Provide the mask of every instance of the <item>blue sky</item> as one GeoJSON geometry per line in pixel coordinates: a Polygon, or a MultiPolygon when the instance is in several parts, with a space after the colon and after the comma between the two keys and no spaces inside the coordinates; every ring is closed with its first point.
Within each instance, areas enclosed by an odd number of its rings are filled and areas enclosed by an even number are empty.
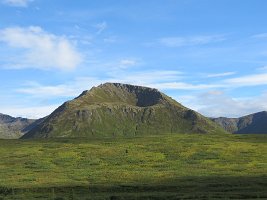
{"type": "Polygon", "coordinates": [[[35,118],[42,117],[48,114],[65,101],[73,98],[85,90],[105,82],[120,82],[155,87],[169,95],[186,106],[196,110],[207,116],[219,116],[236,117],[267,109],[267,0],[145,0],[97,0],[93,1],[77,0],[0,0],[0,112],[16,116],[35,118]]]}

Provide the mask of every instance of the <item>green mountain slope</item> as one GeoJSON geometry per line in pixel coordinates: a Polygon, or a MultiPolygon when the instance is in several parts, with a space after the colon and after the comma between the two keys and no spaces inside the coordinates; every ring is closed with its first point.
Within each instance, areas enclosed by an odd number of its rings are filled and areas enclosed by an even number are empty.
{"type": "Polygon", "coordinates": [[[254,133],[255,134],[267,134],[267,112],[263,110],[263,112],[256,113],[239,118],[225,118],[223,117],[211,119],[215,122],[222,126],[225,130],[233,133],[242,134],[254,133]]]}
{"type": "Polygon", "coordinates": [[[42,138],[65,137],[95,137],[118,136],[128,136],[151,135],[163,133],[216,133],[225,131],[209,119],[183,106],[169,97],[155,89],[145,87],[116,83],[105,83],[88,91],[84,91],[80,96],[71,101],[66,102],[57,109],[41,123],[25,134],[22,138],[42,138]]]}
{"type": "Polygon", "coordinates": [[[15,118],[8,115],[0,114],[0,139],[15,139],[21,137],[26,131],[27,133],[27,127],[31,124],[35,122],[35,120],[23,118],[15,118]]]}

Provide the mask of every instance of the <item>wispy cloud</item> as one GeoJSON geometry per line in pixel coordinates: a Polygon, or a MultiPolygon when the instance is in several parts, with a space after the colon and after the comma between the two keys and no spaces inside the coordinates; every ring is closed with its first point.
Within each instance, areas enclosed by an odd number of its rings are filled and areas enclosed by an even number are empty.
{"type": "Polygon", "coordinates": [[[253,34],[252,38],[259,38],[259,39],[263,38],[267,38],[267,33],[262,33],[254,35],[253,34]]]}
{"type": "Polygon", "coordinates": [[[62,84],[53,86],[46,85],[42,85],[38,83],[32,83],[23,88],[17,89],[17,92],[27,94],[29,94],[36,97],[40,97],[44,96],[49,97],[71,97],[77,95],[77,92],[74,87],[68,87],[68,83],[67,85],[62,84]]]}
{"type": "Polygon", "coordinates": [[[147,86],[157,83],[162,83],[172,81],[176,81],[182,79],[183,73],[179,71],[165,70],[151,70],[147,71],[141,71],[143,72],[138,71],[129,73],[118,71],[108,73],[109,77],[109,81],[114,82],[118,82],[134,84],[142,85],[147,86]]]}
{"type": "MultiPolygon", "coordinates": [[[[215,91],[219,89],[235,89],[241,87],[255,86],[259,85],[263,85],[267,84],[267,74],[259,74],[247,76],[243,76],[229,79],[225,79],[220,81],[216,81],[211,83],[199,82],[193,83],[186,79],[186,74],[179,71],[164,70],[146,71],[137,71],[129,73],[120,70],[116,70],[105,73],[105,78],[93,77],[80,77],[73,80],[69,82],[56,85],[47,85],[41,84],[37,82],[29,82],[15,91],[17,92],[30,95],[34,97],[44,97],[48,98],[67,97],[74,97],[80,94],[84,90],[86,90],[105,82],[117,82],[137,85],[141,85],[159,89],[162,90],[179,90],[204,91],[211,90],[215,91]]],[[[219,75],[214,75],[210,77],[218,77],[219,75]]],[[[128,61],[125,61],[125,64],[128,64],[128,61]]],[[[130,61],[129,64],[133,64],[130,61]]]]}
{"type": "Polygon", "coordinates": [[[57,36],[53,34],[46,32],[42,28],[34,26],[25,28],[19,27],[13,27],[0,30],[0,42],[6,43],[9,47],[13,49],[17,49],[21,50],[20,54],[16,56],[18,58],[11,61],[7,65],[12,68],[25,68],[30,67],[42,69],[47,69],[56,68],[62,70],[71,70],[77,67],[82,61],[82,57],[80,52],[78,52],[73,43],[64,36],[57,36]]]}
{"type": "Polygon", "coordinates": [[[244,76],[228,79],[227,78],[224,82],[230,86],[233,87],[237,87],[252,86],[263,85],[267,85],[267,73],[262,73],[264,74],[255,74],[244,76]]]}
{"type": "Polygon", "coordinates": [[[176,98],[177,100],[180,99],[184,105],[188,106],[207,116],[212,117],[238,117],[261,111],[267,110],[267,104],[266,106],[267,97],[267,93],[263,93],[262,95],[254,97],[246,98],[234,98],[226,94],[222,91],[216,90],[205,92],[197,95],[193,95],[186,98],[176,98]]]}
{"type": "Polygon", "coordinates": [[[106,43],[113,43],[117,42],[118,38],[115,36],[109,36],[105,38],[102,40],[106,43]]]}
{"type": "Polygon", "coordinates": [[[138,85],[149,86],[158,86],[153,84],[164,82],[168,80],[170,81],[179,79],[181,75],[181,72],[173,71],[150,71],[148,72],[136,72],[131,74],[127,74],[119,72],[115,73],[110,73],[107,78],[89,77],[79,77],[72,81],[61,84],[55,85],[49,85],[41,84],[37,82],[30,82],[26,83],[15,91],[16,92],[24,94],[29,95],[35,98],[39,98],[43,99],[44,98],[51,99],[55,98],[64,97],[72,98],[78,96],[83,90],[87,90],[94,86],[96,86],[102,83],[109,82],[118,82],[138,85]]]}
{"type": "Polygon", "coordinates": [[[145,86],[155,88],[162,90],[193,90],[198,91],[212,89],[217,88],[222,86],[215,84],[205,84],[201,83],[197,84],[193,84],[183,81],[183,73],[179,71],[163,70],[157,70],[155,71],[146,71],[138,72],[126,73],[122,71],[116,71],[108,73],[106,78],[90,77],[83,77],[77,78],[73,81],[61,84],[55,85],[47,85],[41,84],[37,82],[30,82],[20,88],[17,89],[16,92],[29,95],[33,97],[42,99],[44,97],[50,99],[54,99],[62,97],[66,98],[72,98],[78,96],[83,90],[87,90],[102,83],[109,82],[117,82],[145,86]]]}
{"type": "Polygon", "coordinates": [[[96,24],[95,27],[97,30],[97,34],[101,34],[107,27],[107,24],[104,20],[103,22],[96,24]]]}
{"type": "Polygon", "coordinates": [[[70,97],[70,98],[78,96],[82,91],[87,90],[94,86],[96,86],[102,83],[103,81],[96,79],[92,77],[79,77],[81,78],[77,78],[74,80],[63,84],[53,85],[47,85],[41,84],[37,82],[30,82],[26,83],[23,87],[17,89],[16,92],[29,95],[36,98],[42,98],[44,97],[49,99],[53,98],[64,97],[70,97]]]}
{"type": "Polygon", "coordinates": [[[120,72],[125,71],[130,68],[142,65],[144,64],[142,60],[142,58],[125,58],[121,57],[123,58],[108,60],[103,61],[101,60],[95,60],[95,62],[91,63],[91,66],[97,69],[98,68],[105,69],[105,70],[107,74],[120,72]]]}
{"type": "Polygon", "coordinates": [[[134,72],[130,73],[120,72],[115,72],[109,73],[110,79],[107,81],[112,82],[117,82],[128,83],[137,85],[141,85],[149,87],[156,88],[162,90],[204,90],[213,88],[217,88],[224,87],[223,85],[217,84],[210,84],[198,83],[194,84],[187,82],[189,81],[184,80],[186,75],[182,72],[178,71],[166,70],[156,70],[154,71],[150,71],[134,72]]]}
{"type": "Polygon", "coordinates": [[[3,3],[10,6],[19,7],[27,7],[30,2],[35,1],[33,0],[2,0],[2,4],[3,3]]]}
{"type": "Polygon", "coordinates": [[[165,70],[144,71],[140,71],[128,73],[118,70],[120,71],[115,71],[105,74],[106,78],[92,77],[81,77],[69,82],[56,85],[51,85],[41,84],[37,82],[30,82],[15,91],[24,94],[31,98],[36,98],[41,102],[44,97],[48,100],[62,98],[73,98],[79,95],[83,90],[87,90],[102,83],[109,82],[118,82],[151,87],[166,91],[175,90],[186,91],[184,90],[191,91],[191,95],[187,95],[186,98],[180,97],[176,97],[177,101],[208,116],[218,117],[219,116],[236,117],[263,110],[267,110],[266,102],[267,100],[267,93],[260,96],[248,99],[249,98],[237,99],[227,95],[224,91],[224,89],[235,89],[239,87],[249,86],[257,84],[267,84],[267,74],[258,74],[227,79],[209,84],[204,82],[196,83],[192,83],[186,79],[187,75],[179,71],[165,70]]]}
{"type": "Polygon", "coordinates": [[[12,116],[17,117],[23,117],[33,119],[38,119],[46,116],[50,114],[58,107],[61,105],[59,104],[53,104],[51,105],[30,106],[21,106],[5,107],[1,107],[0,105],[0,109],[2,113],[6,113],[12,116]]]}
{"type": "MultiPolygon", "coordinates": [[[[159,83],[155,82],[150,85],[153,85],[158,88],[166,89],[170,89],[191,90],[197,90],[218,89],[236,89],[241,87],[245,87],[258,86],[267,85],[267,73],[263,73],[261,74],[254,74],[242,76],[237,76],[234,78],[228,78],[217,81],[215,81],[211,83],[201,82],[197,84],[194,84],[187,80],[187,81],[180,82],[174,81],[167,81],[159,83]]],[[[215,78],[228,76],[236,74],[233,72],[229,72],[227,73],[215,74],[211,74],[206,77],[213,78],[215,78]]]]}
{"type": "Polygon", "coordinates": [[[172,89],[181,90],[204,90],[208,89],[221,87],[221,85],[213,84],[192,84],[184,82],[168,82],[164,83],[154,83],[147,85],[149,86],[164,90],[172,89]]]}
{"type": "Polygon", "coordinates": [[[206,76],[209,78],[215,78],[229,76],[236,74],[236,72],[223,72],[225,73],[221,73],[209,74],[206,76]]]}
{"type": "Polygon", "coordinates": [[[122,59],[121,61],[120,59],[119,66],[119,67],[124,69],[130,67],[137,65],[139,63],[134,59],[122,59]]]}
{"type": "Polygon", "coordinates": [[[220,35],[209,35],[205,36],[201,36],[183,37],[166,37],[159,39],[159,43],[165,46],[170,47],[177,47],[190,46],[203,45],[207,44],[221,41],[225,40],[224,36],[220,35]]]}
{"type": "Polygon", "coordinates": [[[265,66],[257,68],[259,70],[267,70],[267,66],[265,66]]]}

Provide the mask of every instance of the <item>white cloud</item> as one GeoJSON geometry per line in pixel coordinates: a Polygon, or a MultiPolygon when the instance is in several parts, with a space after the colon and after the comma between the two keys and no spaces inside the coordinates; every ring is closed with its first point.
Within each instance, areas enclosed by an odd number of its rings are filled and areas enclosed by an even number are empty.
{"type": "Polygon", "coordinates": [[[33,1],[34,0],[2,0],[3,3],[9,5],[9,6],[22,7],[27,7],[29,3],[33,1]]]}
{"type": "Polygon", "coordinates": [[[261,94],[263,95],[253,97],[245,98],[234,98],[228,95],[221,91],[216,90],[210,91],[200,94],[196,94],[196,95],[176,97],[177,101],[179,101],[184,105],[201,113],[206,116],[211,117],[239,117],[247,115],[253,113],[262,111],[267,110],[267,104],[266,106],[267,97],[267,93],[261,94]]]}
{"type": "Polygon", "coordinates": [[[255,74],[244,76],[239,77],[235,78],[227,79],[224,81],[230,87],[240,87],[249,86],[266,85],[267,83],[267,73],[262,73],[264,74],[255,74]]]}
{"type": "Polygon", "coordinates": [[[60,106],[60,104],[55,104],[51,105],[39,106],[30,107],[32,106],[27,107],[23,106],[1,107],[0,106],[1,113],[4,113],[10,115],[14,117],[22,117],[32,119],[38,119],[46,116],[52,113],[56,108],[60,106]]]}
{"type": "Polygon", "coordinates": [[[236,99],[227,95],[223,93],[219,93],[217,94],[208,92],[201,95],[197,98],[198,102],[202,105],[202,107],[199,111],[207,116],[216,117],[222,116],[229,117],[238,117],[261,111],[267,110],[267,106],[266,103],[267,99],[267,95],[265,94],[257,97],[240,99],[236,99]]]}
{"type": "Polygon", "coordinates": [[[209,78],[215,78],[228,76],[236,74],[236,72],[227,72],[223,73],[209,74],[206,76],[209,78]]]}
{"type": "Polygon", "coordinates": [[[56,68],[62,70],[71,70],[77,67],[82,61],[82,57],[80,53],[76,50],[74,44],[65,37],[63,36],[58,36],[45,32],[42,28],[34,26],[25,28],[17,27],[13,27],[0,30],[0,42],[6,43],[10,48],[22,50],[21,51],[20,55],[17,55],[17,59],[13,60],[13,64],[9,63],[9,67],[18,68],[27,68],[29,67],[43,69],[47,69],[56,68]]]}
{"type": "Polygon", "coordinates": [[[168,37],[162,38],[159,40],[160,44],[161,44],[168,47],[179,47],[188,46],[203,45],[216,42],[223,41],[224,39],[224,37],[220,35],[211,35],[209,36],[202,36],[184,37],[168,37]]]}

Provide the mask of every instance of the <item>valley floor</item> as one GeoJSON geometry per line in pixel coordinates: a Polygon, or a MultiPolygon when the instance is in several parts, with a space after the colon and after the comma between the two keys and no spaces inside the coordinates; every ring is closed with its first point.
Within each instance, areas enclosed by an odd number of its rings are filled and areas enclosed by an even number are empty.
{"type": "Polygon", "coordinates": [[[169,135],[129,138],[85,139],[59,139],[37,140],[0,140],[0,199],[155,199],[181,199],[229,199],[267,199],[267,135],[208,135],[176,134],[169,135]]]}

